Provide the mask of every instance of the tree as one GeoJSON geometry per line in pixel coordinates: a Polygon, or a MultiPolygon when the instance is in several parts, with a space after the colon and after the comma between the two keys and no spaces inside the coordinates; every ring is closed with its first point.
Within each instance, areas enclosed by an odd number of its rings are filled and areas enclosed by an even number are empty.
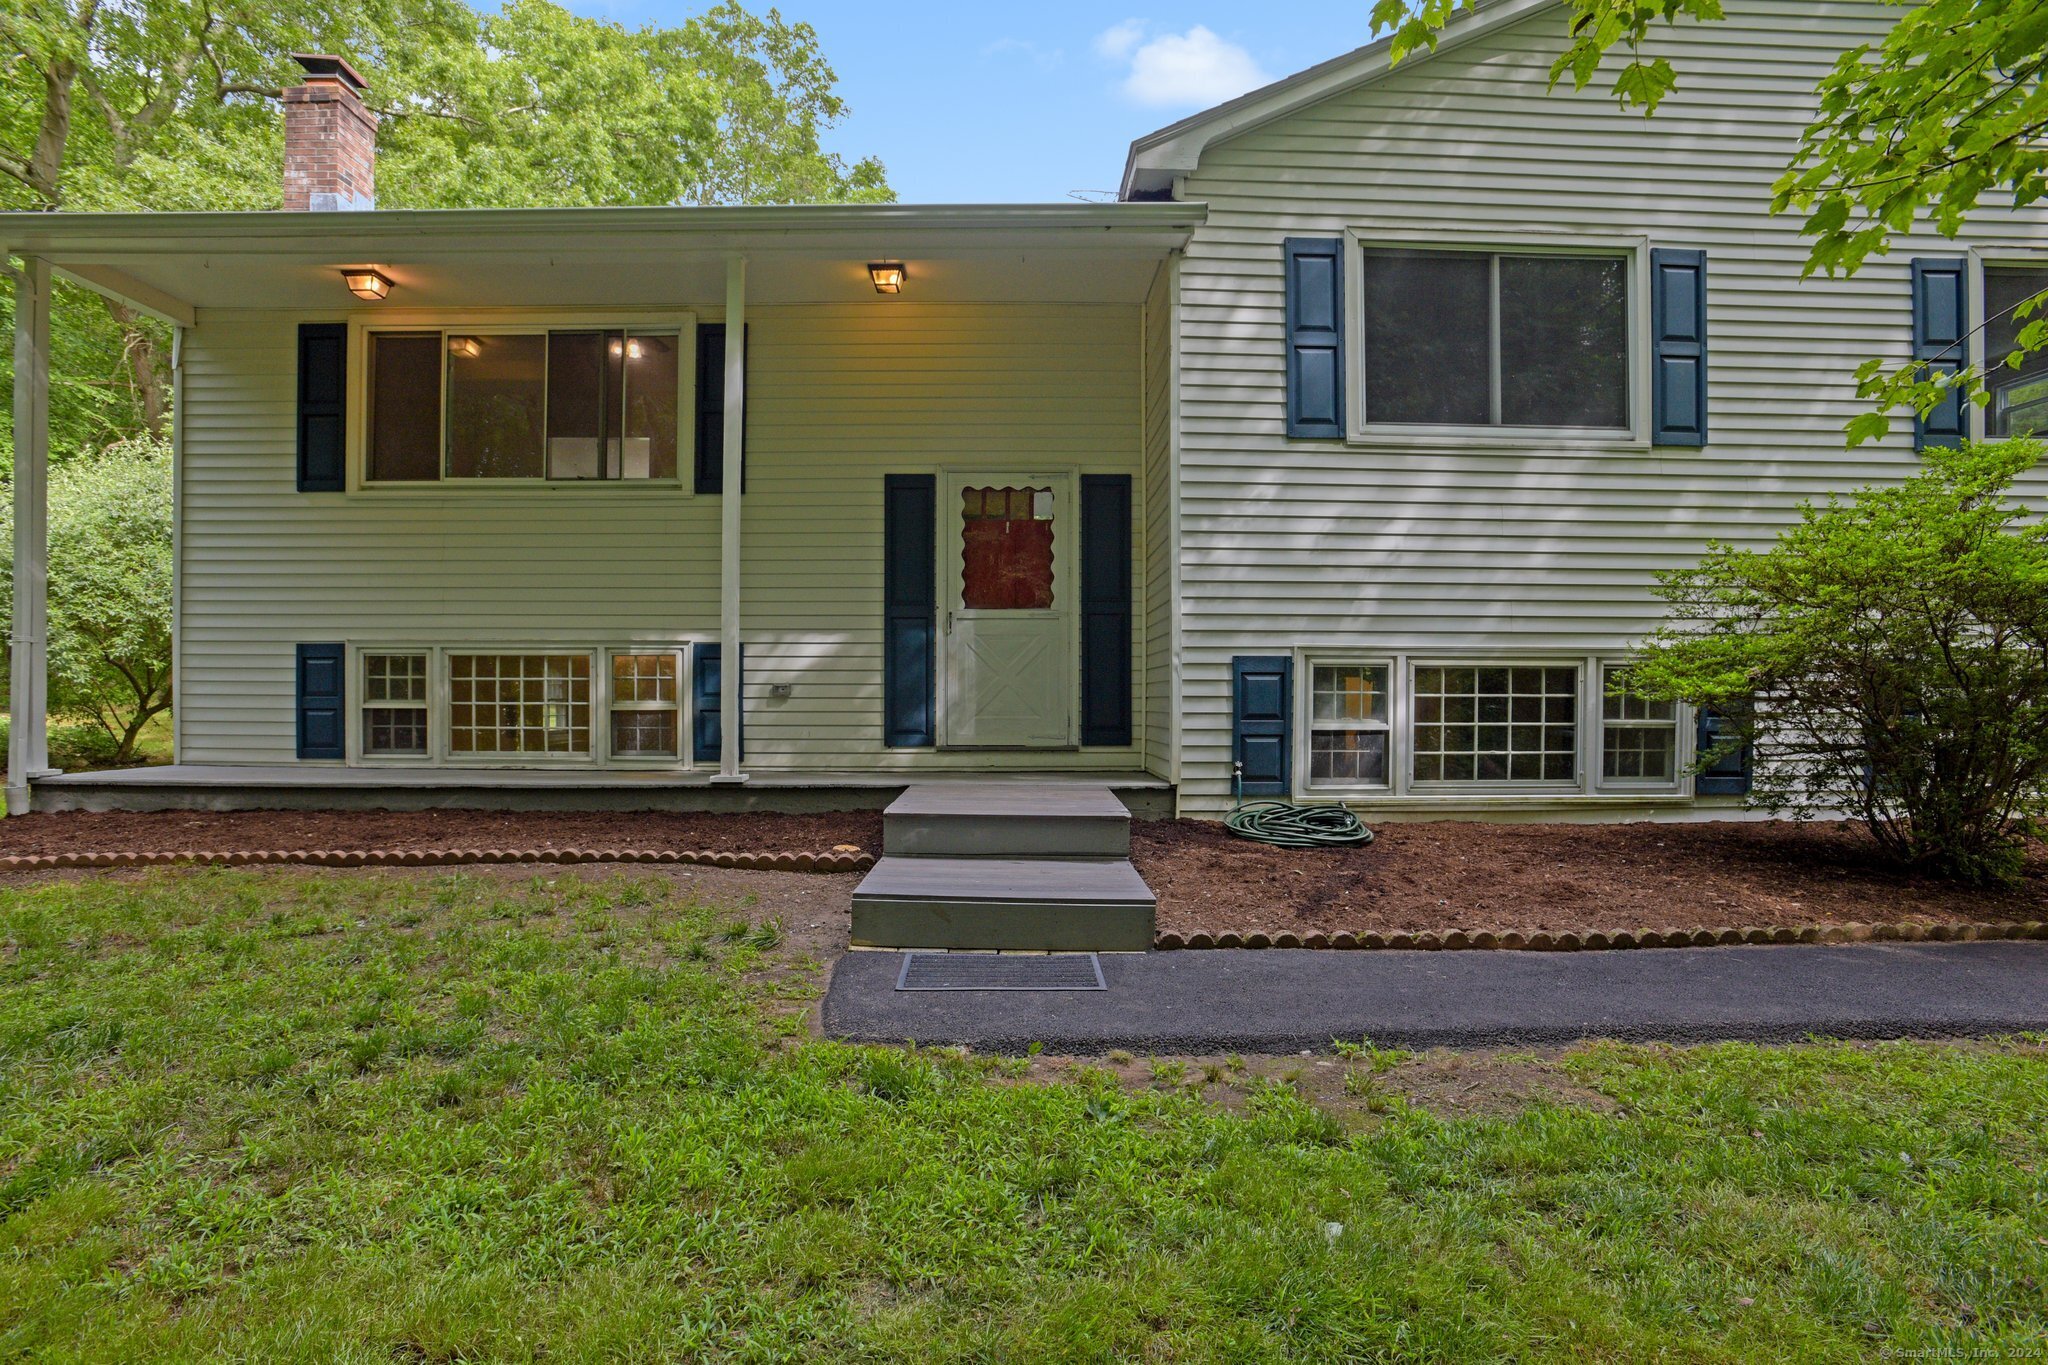
{"type": "Polygon", "coordinates": [[[1660,576],[1670,616],[1645,642],[1629,677],[1633,692],[1710,707],[1737,718],[1738,739],[1764,749],[1752,802],[1782,814],[1853,813],[1892,857],[1916,870],[1982,883],[2008,880],[2019,871],[2022,839],[2048,811],[2048,526],[2009,497],[2015,478],[2038,463],[2043,449],[2030,441],[1928,450],[1922,470],[1904,482],[1801,508],[1801,520],[1761,553],[1715,543],[1700,565],[1660,576]]]}
{"type": "MultiPolygon", "coordinates": [[[[1852,273],[1920,220],[1951,237],[1987,196],[2008,195],[2016,208],[2038,202],[2048,190],[2048,0],[1898,0],[1901,16],[1879,44],[1849,48],[1818,86],[1819,107],[1774,191],[1773,212],[1802,211],[1811,245],[1805,272],[1852,273]]],[[[1612,87],[1621,106],[1651,115],[1681,79],[1668,58],[1644,53],[1653,26],[1723,20],[1722,0],[1568,0],[1569,42],[1550,70],[1553,87],[1568,75],[1579,90],[1587,87],[1618,48],[1624,53],[1612,87]]],[[[1857,372],[1860,390],[1876,407],[1850,424],[1851,445],[1884,436],[1898,407],[1930,412],[1955,387],[1984,402],[1984,366],[1963,366],[1952,374],[1919,360],[1893,369],[1874,359],[1857,372]]],[[[1392,33],[1395,57],[1434,47],[1441,28],[1473,0],[1375,0],[1372,21],[1392,33]]],[[[2022,301],[2011,311],[2022,323],[2010,354],[1988,358],[1987,364],[2018,366],[2023,358],[2048,346],[2048,293],[2022,301]]]]}
{"type": "MultiPolygon", "coordinates": [[[[514,0],[488,14],[445,0],[0,0],[0,27],[14,55],[0,70],[0,207],[94,209],[272,209],[280,202],[282,135],[277,99],[299,79],[291,52],[347,52],[370,81],[370,104],[380,114],[379,201],[393,207],[513,206],[880,200],[892,198],[881,163],[869,158],[849,166],[818,143],[847,113],[812,28],[727,2],[674,28],[630,28],[574,15],[549,0],[514,0]]],[[[98,297],[59,285],[57,352],[74,342],[118,365],[124,382],[86,392],[54,391],[53,432],[161,433],[170,407],[164,329],[98,297]]],[[[100,385],[101,363],[82,367],[100,385]]]]}
{"type": "MultiPolygon", "coordinates": [[[[136,741],[149,721],[171,705],[172,503],[171,456],[165,441],[138,437],[88,459],[73,460],[51,471],[49,494],[49,695],[52,711],[94,723],[116,741],[115,762],[133,761],[136,741]]],[[[13,526],[11,501],[0,502],[0,623],[11,631],[13,526]]]]}

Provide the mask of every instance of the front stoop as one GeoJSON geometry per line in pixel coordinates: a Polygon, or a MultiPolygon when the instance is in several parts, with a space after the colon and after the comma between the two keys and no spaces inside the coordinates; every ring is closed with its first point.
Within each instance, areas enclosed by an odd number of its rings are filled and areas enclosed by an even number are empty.
{"type": "Polygon", "coordinates": [[[1030,951],[1146,952],[1153,944],[1156,898],[1129,860],[1129,814],[1109,788],[1080,785],[981,785],[961,782],[912,785],[885,814],[884,856],[863,881],[853,897],[852,942],[857,947],[1030,951]]]}

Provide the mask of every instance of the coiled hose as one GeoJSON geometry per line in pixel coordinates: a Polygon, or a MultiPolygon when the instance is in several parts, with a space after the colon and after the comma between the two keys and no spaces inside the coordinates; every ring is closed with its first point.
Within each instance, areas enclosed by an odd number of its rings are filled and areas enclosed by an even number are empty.
{"type": "Polygon", "coordinates": [[[1362,846],[1372,843],[1376,835],[1343,805],[1302,805],[1277,800],[1243,801],[1241,767],[1234,775],[1235,807],[1226,818],[1226,827],[1239,836],[1282,848],[1314,848],[1362,846]]]}

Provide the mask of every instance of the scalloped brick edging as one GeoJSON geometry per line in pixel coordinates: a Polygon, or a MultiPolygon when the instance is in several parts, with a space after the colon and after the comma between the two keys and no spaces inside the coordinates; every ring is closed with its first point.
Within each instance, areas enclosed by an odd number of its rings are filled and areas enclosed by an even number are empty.
{"type": "Polygon", "coordinates": [[[820,873],[861,872],[872,868],[876,860],[870,853],[754,852],[555,848],[505,850],[466,849],[107,852],[0,856],[0,872],[205,865],[227,866],[428,867],[499,864],[558,864],[609,863],[708,866],[744,870],[820,873]]]}
{"type": "Polygon", "coordinates": [[[1153,944],[1159,950],[1199,950],[1215,948],[1343,950],[1388,950],[1459,951],[1474,950],[1585,951],[1749,945],[1840,944],[1863,942],[1948,942],[2009,939],[2048,940],[2048,923],[2033,921],[2021,923],[1944,923],[1850,924],[1694,929],[1536,933],[1477,931],[1366,933],[1285,932],[1159,933],[1153,944]]]}

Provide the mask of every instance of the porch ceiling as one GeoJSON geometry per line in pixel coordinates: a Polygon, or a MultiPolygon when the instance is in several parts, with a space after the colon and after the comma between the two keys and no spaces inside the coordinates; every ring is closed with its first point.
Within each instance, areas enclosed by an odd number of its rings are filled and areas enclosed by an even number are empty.
{"type": "Polygon", "coordinates": [[[1202,205],[1162,204],[983,206],[816,206],[789,208],[654,208],[190,214],[0,214],[0,242],[10,254],[40,256],[74,279],[185,322],[193,309],[347,310],[361,307],[338,278],[343,267],[375,266],[394,283],[387,307],[398,308],[701,305],[723,300],[728,257],[747,256],[750,305],[876,301],[865,267],[870,260],[902,259],[911,272],[904,298],[932,302],[1138,302],[1144,297],[1159,261],[1184,244],[1205,213],[1202,205]]]}

